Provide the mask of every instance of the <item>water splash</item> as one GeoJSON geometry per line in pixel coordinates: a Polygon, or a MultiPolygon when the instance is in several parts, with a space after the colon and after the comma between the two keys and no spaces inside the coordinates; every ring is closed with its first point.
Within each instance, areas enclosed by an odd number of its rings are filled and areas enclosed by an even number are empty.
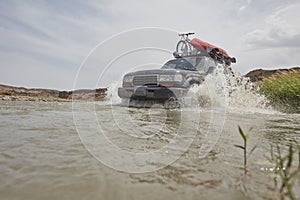
{"type": "Polygon", "coordinates": [[[257,112],[261,112],[272,111],[272,109],[269,105],[269,102],[266,97],[258,93],[258,88],[255,84],[251,82],[249,78],[241,76],[233,67],[226,68],[222,65],[218,65],[214,73],[206,76],[205,80],[202,84],[198,86],[192,87],[187,96],[187,98],[192,100],[186,101],[188,106],[193,106],[197,101],[201,107],[214,106],[223,106],[232,111],[257,112]]]}
{"type": "MultiPolygon", "coordinates": [[[[269,106],[269,102],[266,97],[258,93],[258,89],[255,84],[251,82],[249,78],[241,76],[237,70],[231,67],[227,67],[227,68],[222,65],[218,65],[214,73],[210,74],[205,77],[205,81],[200,85],[192,86],[188,92],[186,97],[182,101],[185,107],[192,107],[199,106],[202,108],[208,108],[212,106],[222,107],[226,107],[226,109],[232,111],[257,112],[262,113],[275,111],[269,106]]],[[[115,105],[128,105],[128,102],[124,102],[118,95],[118,88],[122,85],[121,81],[112,83],[108,89],[107,93],[107,97],[106,104],[115,105]]]]}
{"type": "Polygon", "coordinates": [[[118,95],[118,88],[122,86],[122,82],[120,81],[116,81],[114,82],[107,88],[107,92],[105,104],[116,105],[121,104],[122,100],[118,95]]]}
{"type": "Polygon", "coordinates": [[[234,68],[218,68],[222,72],[217,74],[219,76],[223,76],[226,96],[228,104],[227,106],[229,110],[241,111],[242,110],[245,112],[264,112],[273,110],[269,105],[269,100],[258,92],[258,88],[248,77],[244,77],[239,74],[234,68]]]}

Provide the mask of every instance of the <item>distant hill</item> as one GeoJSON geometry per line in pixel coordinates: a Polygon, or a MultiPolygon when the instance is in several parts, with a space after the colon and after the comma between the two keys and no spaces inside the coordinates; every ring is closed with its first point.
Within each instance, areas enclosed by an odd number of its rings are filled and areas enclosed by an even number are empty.
{"type": "Polygon", "coordinates": [[[259,69],[253,70],[249,72],[245,75],[245,77],[249,77],[252,82],[256,82],[261,80],[266,77],[269,77],[277,73],[293,71],[293,70],[300,71],[300,67],[293,67],[295,68],[285,69],[281,69],[269,70],[259,69]]]}
{"type": "Polygon", "coordinates": [[[94,90],[90,89],[86,89],[71,91],[63,91],[47,89],[29,89],[22,87],[15,87],[11,86],[3,85],[0,84],[0,100],[14,100],[37,101],[70,101],[73,99],[77,100],[90,99],[97,99],[105,97],[107,89],[105,88],[99,88],[94,90]]]}

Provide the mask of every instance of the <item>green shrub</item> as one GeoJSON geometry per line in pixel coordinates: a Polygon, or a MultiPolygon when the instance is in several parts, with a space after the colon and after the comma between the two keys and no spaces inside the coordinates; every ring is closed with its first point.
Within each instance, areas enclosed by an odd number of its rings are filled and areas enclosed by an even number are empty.
{"type": "Polygon", "coordinates": [[[264,94],[271,102],[273,105],[281,110],[291,112],[300,112],[300,71],[295,71],[294,69],[294,71],[278,73],[270,77],[266,78],[265,78],[261,81],[259,83],[260,92],[264,94]]]}

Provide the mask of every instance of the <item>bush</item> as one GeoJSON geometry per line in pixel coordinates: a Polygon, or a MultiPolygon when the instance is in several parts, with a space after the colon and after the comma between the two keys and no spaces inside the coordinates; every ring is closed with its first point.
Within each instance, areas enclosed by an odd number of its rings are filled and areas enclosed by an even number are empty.
{"type": "Polygon", "coordinates": [[[300,71],[293,70],[291,71],[278,73],[270,77],[266,78],[265,78],[261,81],[259,83],[260,92],[264,94],[271,102],[275,107],[280,109],[281,110],[289,112],[300,112],[300,71]]]}

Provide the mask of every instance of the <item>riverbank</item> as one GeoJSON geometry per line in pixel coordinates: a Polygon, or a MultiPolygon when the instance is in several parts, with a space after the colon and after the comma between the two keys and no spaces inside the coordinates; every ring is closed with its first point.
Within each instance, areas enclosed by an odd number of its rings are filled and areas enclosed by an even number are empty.
{"type": "Polygon", "coordinates": [[[92,90],[93,89],[86,89],[70,91],[63,91],[48,89],[35,89],[37,88],[30,89],[22,87],[15,87],[11,86],[3,85],[0,84],[0,100],[7,101],[28,101],[51,102],[70,102],[74,100],[100,100],[104,98],[106,94],[107,89],[105,88],[100,88],[92,90]]]}
{"type": "Polygon", "coordinates": [[[300,71],[293,70],[288,72],[283,72],[275,74],[274,75],[264,79],[258,83],[259,89],[259,91],[267,97],[271,102],[275,108],[284,112],[295,112],[299,113],[300,111],[300,71]]]}
{"type": "MultiPolygon", "coordinates": [[[[89,89],[84,89],[72,91],[63,91],[47,89],[30,89],[22,87],[16,87],[5,85],[0,85],[0,100],[7,101],[27,101],[50,102],[70,102],[74,100],[101,100],[106,96],[107,88],[89,89]]],[[[280,69],[270,70],[256,69],[251,71],[243,76],[249,78],[251,82],[253,82],[261,86],[260,83],[265,79],[273,76],[279,73],[288,73],[294,71],[300,72],[300,67],[296,67],[288,69],[280,69]]]]}
{"type": "Polygon", "coordinates": [[[244,76],[249,77],[252,82],[255,82],[258,87],[258,91],[263,95],[267,97],[270,102],[272,107],[283,112],[296,113],[300,113],[300,70],[299,66],[294,68],[287,69],[267,70],[261,70],[263,69],[253,70],[244,76]]]}

